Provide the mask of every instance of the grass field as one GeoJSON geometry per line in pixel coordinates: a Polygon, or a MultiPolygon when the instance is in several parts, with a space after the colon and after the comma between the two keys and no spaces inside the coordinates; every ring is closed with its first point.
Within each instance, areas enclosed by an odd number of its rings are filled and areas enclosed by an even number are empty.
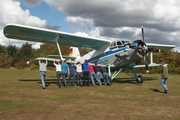
{"type": "Polygon", "coordinates": [[[25,120],[40,120],[44,119],[51,120],[115,120],[180,120],[180,82],[179,75],[170,75],[167,83],[169,90],[168,94],[164,94],[162,88],[159,83],[160,75],[156,74],[144,74],[144,84],[138,84],[132,79],[124,74],[119,74],[118,78],[113,82],[112,86],[81,87],[71,87],[60,89],[55,84],[57,81],[55,74],[55,71],[47,71],[46,83],[51,83],[46,89],[41,89],[40,77],[38,71],[23,70],[9,69],[0,69],[0,120],[25,120]]]}

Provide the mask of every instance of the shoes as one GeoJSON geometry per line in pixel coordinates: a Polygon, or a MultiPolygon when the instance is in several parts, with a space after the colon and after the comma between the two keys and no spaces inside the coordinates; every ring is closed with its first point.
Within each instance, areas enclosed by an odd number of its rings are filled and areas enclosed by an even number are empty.
{"type": "Polygon", "coordinates": [[[46,89],[44,86],[43,89],[46,89]]]}
{"type": "Polygon", "coordinates": [[[103,84],[100,82],[99,85],[100,86],[103,84]]]}
{"type": "Polygon", "coordinates": [[[165,90],[164,93],[167,94],[169,90],[165,90]]]}

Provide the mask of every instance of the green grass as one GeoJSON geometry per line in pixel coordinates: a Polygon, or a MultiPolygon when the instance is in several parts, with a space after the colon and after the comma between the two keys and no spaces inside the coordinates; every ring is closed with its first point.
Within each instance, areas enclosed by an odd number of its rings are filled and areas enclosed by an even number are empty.
{"type": "Polygon", "coordinates": [[[10,69],[0,69],[0,119],[12,119],[11,115],[16,119],[48,119],[75,120],[73,119],[84,120],[90,119],[97,120],[103,119],[113,120],[117,119],[128,120],[142,120],[147,119],[152,120],[178,120],[180,117],[179,111],[180,111],[179,101],[180,99],[179,75],[170,75],[168,79],[167,84],[170,90],[168,94],[161,93],[163,90],[159,83],[160,75],[156,74],[144,74],[144,84],[138,84],[131,78],[123,73],[119,74],[116,79],[111,86],[82,87],[71,87],[59,89],[56,84],[57,80],[55,75],[55,71],[50,71],[48,70],[46,78],[46,83],[51,83],[45,90],[41,88],[41,84],[39,76],[39,71],[22,70],[10,69]]]}

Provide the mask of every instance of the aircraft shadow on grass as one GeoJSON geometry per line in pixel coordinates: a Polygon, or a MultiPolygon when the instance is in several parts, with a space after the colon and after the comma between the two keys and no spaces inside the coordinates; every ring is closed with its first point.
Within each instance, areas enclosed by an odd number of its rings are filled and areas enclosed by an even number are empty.
{"type": "MultiPolygon", "coordinates": [[[[116,78],[112,81],[115,83],[119,83],[120,84],[125,83],[139,85],[142,85],[138,83],[137,84],[136,80],[135,80],[132,78],[116,78]]],[[[56,76],[49,76],[53,78],[51,78],[45,79],[45,82],[48,87],[50,84],[56,84],[57,86],[58,81],[57,83],[57,79],[56,76]]],[[[41,80],[39,79],[18,79],[18,81],[27,82],[36,82],[40,84],[41,84],[41,80]]],[[[159,78],[153,77],[144,77],[144,81],[149,81],[156,80],[159,78]]],[[[68,84],[69,81],[69,77],[68,76],[66,80],[68,84]]],[[[63,80],[61,76],[61,81],[63,84],[63,80]]],[[[75,81],[75,85],[77,81],[76,77],[74,83],[75,81]]],[[[101,79],[102,82],[105,80],[101,79]]],[[[94,79],[96,83],[98,82],[94,79]]],[[[82,81],[83,83],[83,80],[82,81]]]]}
{"type": "MultiPolygon", "coordinates": [[[[116,78],[112,81],[118,83],[119,83],[123,84],[121,83],[135,84],[140,85],[140,84],[136,82],[137,81],[132,78],[116,78]]],[[[156,80],[159,78],[155,77],[145,77],[143,78],[145,83],[145,81],[148,81],[156,80]]]]}
{"type": "MultiPolygon", "coordinates": [[[[57,81],[57,77],[55,76],[49,76],[52,77],[47,79],[46,77],[45,82],[46,86],[49,86],[51,84],[56,84],[56,86],[58,82],[57,81]]],[[[40,84],[41,84],[41,82],[40,78],[38,79],[18,79],[18,81],[25,82],[36,82],[40,84]]],[[[63,81],[63,80],[62,79],[62,81],[63,81]]]]}

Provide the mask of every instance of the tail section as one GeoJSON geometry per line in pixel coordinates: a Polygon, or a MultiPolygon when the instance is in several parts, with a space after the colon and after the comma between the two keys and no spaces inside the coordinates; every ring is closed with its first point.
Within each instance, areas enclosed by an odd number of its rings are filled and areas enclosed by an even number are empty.
{"type": "Polygon", "coordinates": [[[74,57],[77,59],[81,58],[81,57],[78,47],[70,47],[69,56],[74,57]]]}

